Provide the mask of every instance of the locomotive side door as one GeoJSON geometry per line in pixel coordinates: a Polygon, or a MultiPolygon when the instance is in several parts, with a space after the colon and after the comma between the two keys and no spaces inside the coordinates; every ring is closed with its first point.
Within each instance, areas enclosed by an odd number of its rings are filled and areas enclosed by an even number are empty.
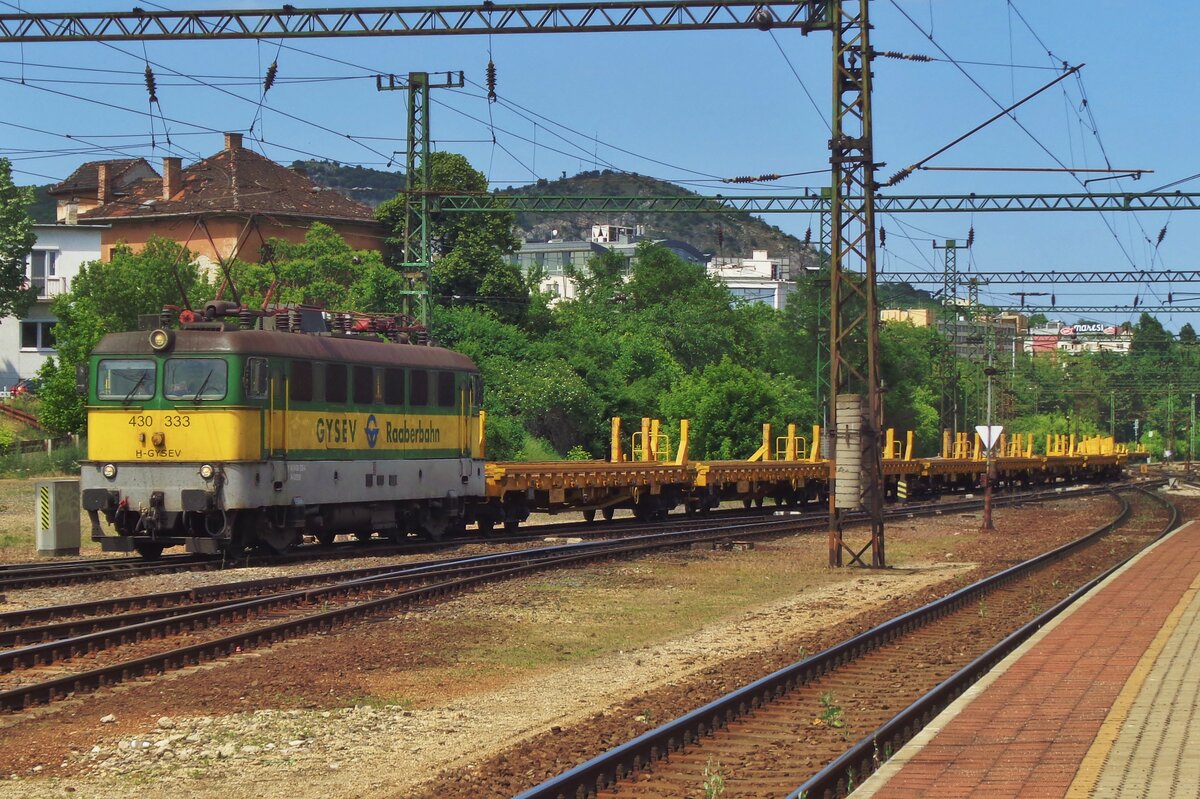
{"type": "Polygon", "coordinates": [[[287,456],[287,429],[289,398],[289,382],[282,363],[274,366],[271,371],[271,400],[268,407],[267,429],[269,446],[267,456],[271,466],[272,480],[277,490],[288,479],[287,456]]]}

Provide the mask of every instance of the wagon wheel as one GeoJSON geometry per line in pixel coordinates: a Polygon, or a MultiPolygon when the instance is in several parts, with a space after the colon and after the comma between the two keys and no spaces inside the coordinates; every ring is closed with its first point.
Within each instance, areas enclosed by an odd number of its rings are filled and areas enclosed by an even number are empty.
{"type": "Polygon", "coordinates": [[[372,531],[358,531],[354,533],[354,537],[361,543],[365,543],[371,539],[372,535],[372,531]]]}
{"type": "Polygon", "coordinates": [[[494,518],[490,516],[477,519],[478,532],[483,536],[487,536],[492,534],[494,530],[496,522],[494,518]]]}
{"type": "Polygon", "coordinates": [[[316,534],[317,542],[323,546],[329,546],[333,544],[337,537],[337,533],[332,531],[321,531],[316,534]]]}
{"type": "Polygon", "coordinates": [[[615,512],[615,508],[611,506],[602,509],[601,512],[602,516],[605,521],[611,521],[614,517],[615,512]]]}
{"type": "Polygon", "coordinates": [[[594,509],[583,510],[583,515],[585,522],[589,523],[593,523],[596,518],[596,510],[594,509]]]}

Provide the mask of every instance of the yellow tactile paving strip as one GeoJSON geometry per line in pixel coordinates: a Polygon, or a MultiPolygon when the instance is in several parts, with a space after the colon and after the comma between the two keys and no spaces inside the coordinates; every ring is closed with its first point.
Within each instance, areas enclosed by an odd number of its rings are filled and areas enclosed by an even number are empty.
{"type": "Polygon", "coordinates": [[[1141,661],[1106,719],[1067,795],[1068,799],[1110,797],[1155,799],[1200,796],[1200,658],[1200,575],[1178,604],[1141,661]]]}

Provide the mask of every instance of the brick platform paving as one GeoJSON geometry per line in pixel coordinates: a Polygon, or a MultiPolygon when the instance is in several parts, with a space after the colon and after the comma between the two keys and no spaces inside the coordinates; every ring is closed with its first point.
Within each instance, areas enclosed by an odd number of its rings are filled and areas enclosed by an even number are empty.
{"type": "Polygon", "coordinates": [[[855,792],[854,798],[900,799],[947,797],[1051,797],[1200,796],[1197,744],[1200,740],[1200,715],[1197,711],[1200,677],[1196,646],[1200,639],[1200,526],[1189,523],[1147,550],[1032,638],[965,694],[855,792]]]}

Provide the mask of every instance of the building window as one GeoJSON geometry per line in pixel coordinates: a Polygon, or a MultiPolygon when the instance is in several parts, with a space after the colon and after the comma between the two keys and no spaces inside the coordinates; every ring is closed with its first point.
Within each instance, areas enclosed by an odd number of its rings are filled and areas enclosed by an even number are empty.
{"type": "Polygon", "coordinates": [[[34,250],[29,254],[28,277],[31,286],[37,289],[37,297],[45,297],[50,296],[50,284],[54,283],[58,252],[54,250],[34,250]]]}
{"type": "Polygon", "coordinates": [[[26,350],[53,350],[56,344],[54,333],[55,322],[32,322],[26,321],[21,323],[21,349],[26,350]]]}

